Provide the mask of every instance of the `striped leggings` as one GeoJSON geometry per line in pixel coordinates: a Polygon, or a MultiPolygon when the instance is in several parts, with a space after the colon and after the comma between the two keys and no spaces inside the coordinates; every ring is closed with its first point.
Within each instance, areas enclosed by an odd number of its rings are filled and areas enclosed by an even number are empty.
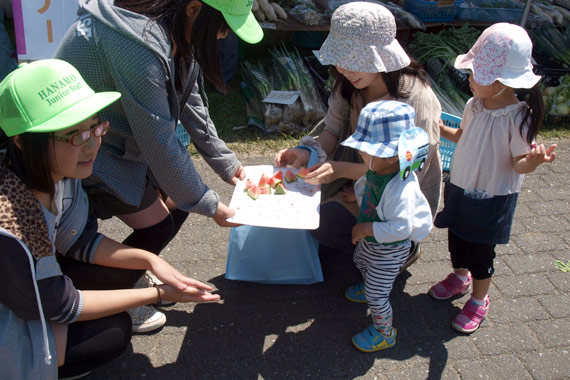
{"type": "Polygon", "coordinates": [[[397,245],[389,246],[369,242],[363,239],[358,244],[354,253],[354,262],[362,274],[365,286],[365,293],[369,308],[373,318],[374,327],[387,335],[391,331],[392,325],[392,308],[389,301],[389,296],[395,280],[399,273],[400,269],[410,254],[410,242],[397,245]]]}

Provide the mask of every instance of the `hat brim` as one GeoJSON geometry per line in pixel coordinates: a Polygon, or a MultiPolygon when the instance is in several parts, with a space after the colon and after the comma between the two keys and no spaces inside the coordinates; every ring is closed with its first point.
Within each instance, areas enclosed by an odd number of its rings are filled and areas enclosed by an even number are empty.
{"type": "Polygon", "coordinates": [[[478,84],[484,86],[491,85],[496,80],[509,87],[517,89],[520,88],[532,88],[540,81],[541,77],[533,73],[531,68],[527,69],[521,76],[521,74],[510,76],[508,72],[504,72],[502,77],[491,78],[485,80],[478,77],[477,73],[473,69],[474,54],[470,52],[466,53],[468,54],[458,55],[454,64],[455,69],[471,70],[473,76],[473,80],[478,84]]]}
{"type": "Polygon", "coordinates": [[[113,103],[120,98],[121,94],[117,92],[99,92],[92,95],[75,104],[62,112],[38,125],[28,129],[26,132],[41,133],[57,131],[68,128],[81,122],[113,103]]]}
{"type": "Polygon", "coordinates": [[[246,15],[234,15],[223,12],[221,12],[229,26],[236,34],[240,38],[244,41],[250,44],[255,44],[261,41],[264,35],[263,31],[252,12],[251,11],[246,15]]]}
{"type": "Polygon", "coordinates": [[[474,57],[474,55],[470,52],[466,53],[468,54],[458,55],[454,63],[454,67],[457,69],[470,70],[472,70],[473,66],[472,62],[474,57]]]}
{"type": "Polygon", "coordinates": [[[395,38],[390,44],[381,47],[373,46],[366,43],[361,43],[329,34],[317,54],[321,64],[336,66],[346,70],[357,72],[375,73],[382,72],[393,72],[407,67],[411,61],[407,54],[395,38]]]}
{"type": "Polygon", "coordinates": [[[529,70],[522,75],[520,75],[513,77],[508,77],[508,72],[504,73],[502,78],[496,79],[503,84],[509,87],[517,89],[522,88],[528,89],[533,87],[541,80],[541,76],[535,75],[530,68],[529,70]]]}
{"type": "Polygon", "coordinates": [[[350,136],[340,144],[366,153],[372,156],[382,158],[386,158],[396,156],[398,155],[398,141],[394,140],[387,144],[383,143],[372,143],[365,141],[358,140],[350,136]]]}

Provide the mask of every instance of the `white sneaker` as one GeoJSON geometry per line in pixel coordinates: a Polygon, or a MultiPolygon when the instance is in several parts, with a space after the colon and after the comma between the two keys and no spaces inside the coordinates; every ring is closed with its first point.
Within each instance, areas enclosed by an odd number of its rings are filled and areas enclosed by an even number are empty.
{"type": "Polygon", "coordinates": [[[161,328],[166,322],[166,315],[163,313],[152,308],[148,306],[142,306],[129,310],[128,311],[132,320],[132,333],[144,333],[152,331],[161,328]]]}
{"type": "MultiPolygon", "coordinates": [[[[154,287],[154,284],[161,285],[164,283],[156,277],[151,271],[146,271],[144,275],[135,283],[134,287],[135,289],[140,288],[154,287]]],[[[161,307],[173,306],[176,302],[162,300],[164,301],[152,304],[161,307]]]]}
{"type": "Polygon", "coordinates": [[[77,375],[69,377],[61,378],[60,376],[59,380],[76,380],[84,377],[89,375],[93,371],[90,371],[77,375]]]}

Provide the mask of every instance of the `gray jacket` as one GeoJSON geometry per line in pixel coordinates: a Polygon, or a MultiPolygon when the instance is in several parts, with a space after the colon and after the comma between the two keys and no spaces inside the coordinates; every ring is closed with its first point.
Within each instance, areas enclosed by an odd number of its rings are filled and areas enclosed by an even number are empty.
{"type": "Polygon", "coordinates": [[[94,164],[94,173],[83,182],[84,186],[100,188],[112,194],[125,203],[136,206],[140,203],[145,186],[147,167],[152,173],[160,187],[183,210],[210,216],[215,214],[219,200],[218,194],[206,186],[197,172],[188,153],[176,136],[175,129],[179,119],[190,135],[193,143],[208,163],[223,180],[229,180],[241,164],[218,136],[199,91],[201,76],[197,82],[189,85],[194,87],[185,105],[179,105],[182,91],[176,92],[175,82],[182,73],[175,71],[171,42],[166,30],[147,17],[113,6],[113,0],[79,0],[79,20],[72,25],[63,39],[55,56],[73,64],[95,91],[118,91],[123,95],[119,101],[100,112],[101,119],[111,121],[111,131],[104,137],[100,152],[94,164]]]}

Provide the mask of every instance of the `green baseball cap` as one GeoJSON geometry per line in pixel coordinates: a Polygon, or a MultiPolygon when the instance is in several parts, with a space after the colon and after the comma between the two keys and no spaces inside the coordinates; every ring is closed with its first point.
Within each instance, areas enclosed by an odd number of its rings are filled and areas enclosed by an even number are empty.
{"type": "Polygon", "coordinates": [[[263,32],[259,24],[251,11],[253,0],[202,0],[207,4],[221,12],[230,28],[243,40],[248,43],[253,44],[260,42],[263,37],[263,32]]]}
{"type": "Polygon", "coordinates": [[[56,59],[47,59],[33,62],[20,64],[18,68],[7,75],[0,85],[0,126],[5,133],[9,137],[28,132],[50,132],[64,129],[79,123],[116,101],[121,95],[117,92],[105,92],[95,93],[87,84],[76,69],[70,64],[64,61],[56,59]]]}

